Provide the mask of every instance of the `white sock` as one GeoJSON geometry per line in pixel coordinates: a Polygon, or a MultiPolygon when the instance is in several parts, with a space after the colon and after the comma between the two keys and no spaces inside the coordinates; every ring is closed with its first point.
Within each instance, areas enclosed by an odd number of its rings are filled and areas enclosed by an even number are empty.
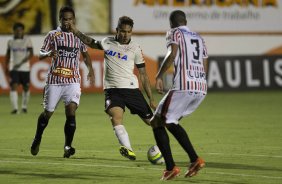
{"type": "Polygon", "coordinates": [[[18,95],[17,91],[10,91],[10,99],[13,110],[18,110],[18,95]]]}
{"type": "Polygon", "coordinates": [[[30,93],[30,91],[24,92],[26,91],[23,91],[22,96],[22,109],[27,109],[27,105],[29,101],[30,93]]]}
{"type": "Polygon", "coordinates": [[[128,134],[124,126],[122,125],[118,125],[114,127],[114,132],[119,141],[119,143],[123,146],[127,147],[128,149],[132,150],[128,134]]]}

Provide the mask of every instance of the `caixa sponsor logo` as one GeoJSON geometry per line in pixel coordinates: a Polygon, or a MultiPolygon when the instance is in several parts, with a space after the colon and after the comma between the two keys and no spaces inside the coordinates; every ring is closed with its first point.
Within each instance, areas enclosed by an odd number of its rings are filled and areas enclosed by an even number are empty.
{"type": "Polygon", "coordinates": [[[122,60],[127,61],[127,55],[124,55],[121,53],[110,50],[106,50],[105,53],[107,55],[109,55],[117,58],[122,60]]]}
{"type": "Polygon", "coordinates": [[[78,49],[78,48],[62,47],[58,47],[58,56],[61,57],[76,58],[79,50],[78,49]]]}

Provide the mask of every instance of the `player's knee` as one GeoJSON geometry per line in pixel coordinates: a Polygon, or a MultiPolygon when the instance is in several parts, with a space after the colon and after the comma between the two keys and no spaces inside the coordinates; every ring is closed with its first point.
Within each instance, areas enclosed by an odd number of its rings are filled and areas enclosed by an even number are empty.
{"type": "Polygon", "coordinates": [[[174,123],[168,123],[170,124],[166,124],[166,128],[170,131],[172,131],[178,127],[180,125],[178,125],[174,123]]]}
{"type": "Polygon", "coordinates": [[[75,116],[75,111],[76,113],[77,107],[78,107],[76,103],[72,102],[70,104],[65,107],[65,112],[67,117],[70,116],[75,116]]]}
{"type": "Polygon", "coordinates": [[[150,123],[152,127],[152,128],[156,128],[164,126],[164,122],[162,121],[161,117],[157,116],[154,116],[150,123]]]}
{"type": "Polygon", "coordinates": [[[25,84],[23,87],[23,89],[26,93],[29,89],[29,84],[25,84]]]}
{"type": "Polygon", "coordinates": [[[118,115],[113,115],[115,116],[110,116],[111,121],[113,126],[121,125],[122,123],[122,118],[123,120],[122,116],[118,115]]]}

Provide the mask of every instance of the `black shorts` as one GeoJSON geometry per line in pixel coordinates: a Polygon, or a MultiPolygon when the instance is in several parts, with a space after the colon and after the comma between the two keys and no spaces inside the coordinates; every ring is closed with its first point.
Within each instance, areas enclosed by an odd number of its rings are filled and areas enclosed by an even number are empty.
{"type": "Polygon", "coordinates": [[[22,84],[24,86],[28,85],[30,82],[30,72],[16,71],[10,71],[10,85],[15,84],[15,83],[18,84],[22,84]]]}
{"type": "Polygon", "coordinates": [[[126,107],[130,110],[131,114],[136,114],[140,116],[141,118],[146,119],[150,119],[153,115],[153,113],[151,109],[140,90],[138,89],[115,88],[114,88],[110,89],[108,89],[104,90],[105,94],[105,110],[107,113],[107,110],[113,107],[121,107],[125,112],[125,107],[126,107]]]}

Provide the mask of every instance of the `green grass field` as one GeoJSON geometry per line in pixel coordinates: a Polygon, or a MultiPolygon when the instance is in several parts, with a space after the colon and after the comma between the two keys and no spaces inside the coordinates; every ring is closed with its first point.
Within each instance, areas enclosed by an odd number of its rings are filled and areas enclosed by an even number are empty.
{"type": "MultiPolygon", "coordinates": [[[[36,95],[31,97],[28,114],[10,115],[11,108],[8,96],[0,96],[0,184],[15,183],[23,184],[56,183],[80,184],[97,183],[132,183],[136,184],[153,183],[162,183],[159,179],[164,168],[164,165],[152,165],[147,161],[146,154],[149,147],[155,144],[151,128],[147,126],[136,116],[130,115],[127,109],[124,123],[130,136],[132,145],[137,155],[137,161],[130,161],[120,156],[118,151],[119,145],[113,131],[109,120],[104,111],[104,96],[100,94],[82,94],[80,107],[77,112],[77,129],[73,144],[76,149],[76,154],[69,159],[62,158],[63,154],[64,135],[63,130],[65,118],[62,103],[58,108],[51,119],[47,128],[44,133],[39,153],[36,157],[31,155],[29,149],[35,132],[37,117],[42,110],[41,101],[41,95],[36,95]]],[[[214,92],[209,94],[199,109],[189,117],[183,119],[181,123],[188,133],[199,155],[205,159],[207,163],[206,167],[196,176],[192,178],[184,178],[183,175],[186,171],[188,158],[172,136],[170,140],[175,161],[182,171],[182,175],[172,182],[178,183],[235,184],[282,184],[282,91],[275,91],[267,92],[262,92],[218,93],[214,92]]],[[[156,95],[157,101],[162,96],[156,95]]]]}

